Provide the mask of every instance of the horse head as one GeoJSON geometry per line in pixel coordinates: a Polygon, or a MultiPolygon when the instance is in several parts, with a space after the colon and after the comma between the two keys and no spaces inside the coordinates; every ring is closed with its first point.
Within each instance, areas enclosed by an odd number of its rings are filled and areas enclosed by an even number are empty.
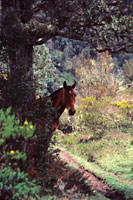
{"type": "Polygon", "coordinates": [[[75,100],[76,94],[75,90],[74,90],[76,86],[76,82],[71,86],[67,86],[66,81],[65,81],[63,85],[64,93],[64,99],[66,107],[69,111],[69,115],[74,115],[76,111],[75,106],[75,100]]]}

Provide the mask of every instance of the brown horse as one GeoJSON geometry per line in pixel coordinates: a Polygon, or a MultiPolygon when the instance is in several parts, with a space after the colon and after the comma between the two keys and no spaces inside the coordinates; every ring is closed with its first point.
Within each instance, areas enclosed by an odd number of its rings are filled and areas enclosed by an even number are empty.
{"type": "MultiPolygon", "coordinates": [[[[59,119],[63,112],[64,112],[65,108],[67,108],[69,112],[69,115],[74,115],[76,111],[75,108],[75,99],[76,95],[75,90],[76,82],[71,86],[67,86],[66,82],[64,82],[63,87],[59,89],[50,95],[50,96],[42,98],[36,99],[32,108],[35,112],[34,119],[34,121],[36,125],[36,129],[37,137],[36,141],[29,141],[26,146],[26,150],[28,158],[29,159],[31,163],[32,158],[37,158],[33,161],[32,165],[37,167],[39,164],[38,159],[41,158],[42,160],[42,155],[47,155],[49,145],[50,145],[51,140],[53,133],[57,127],[59,123],[59,119]],[[52,105],[52,110],[51,107],[51,103],[52,105]]],[[[30,175],[30,173],[28,170],[32,171],[29,169],[28,168],[27,171],[30,175]]]]}
{"type": "Polygon", "coordinates": [[[76,82],[71,86],[67,86],[66,82],[64,82],[63,86],[64,87],[60,89],[54,92],[54,93],[50,95],[50,98],[53,103],[53,107],[56,109],[57,109],[58,114],[58,118],[53,122],[54,126],[54,130],[56,129],[59,123],[59,118],[62,114],[64,112],[65,108],[67,108],[69,112],[69,115],[74,115],[76,111],[75,106],[75,101],[76,93],[74,89],[75,89],[76,83],[76,82]]]}
{"type": "MultiPolygon", "coordinates": [[[[66,82],[64,82],[63,87],[59,89],[50,95],[50,96],[42,98],[37,99],[36,103],[38,103],[35,106],[39,107],[40,110],[44,109],[42,105],[50,100],[52,103],[53,108],[58,112],[55,115],[54,113],[49,117],[51,117],[50,121],[50,127],[51,125],[50,131],[54,131],[57,127],[59,123],[59,119],[63,112],[64,112],[65,108],[67,108],[69,112],[69,115],[74,115],[76,111],[75,108],[75,99],[76,95],[75,90],[76,82],[71,86],[67,86],[66,82]]],[[[47,118],[46,113],[44,117],[43,114],[40,114],[39,119],[41,119],[41,123],[43,123],[43,120],[46,116],[47,118]]],[[[43,125],[44,127],[46,126],[44,125],[43,125]]]]}
{"type": "Polygon", "coordinates": [[[53,93],[49,96],[48,97],[40,98],[34,101],[34,103],[32,106],[32,110],[34,110],[34,114],[33,118],[34,122],[36,125],[36,130],[37,136],[38,138],[34,144],[33,143],[32,141],[28,143],[27,150],[29,157],[33,157],[31,156],[35,154],[33,153],[37,153],[37,156],[39,156],[39,152],[43,151],[44,153],[44,149],[45,147],[45,152],[47,152],[51,139],[53,131],[55,131],[58,126],[60,117],[66,108],[68,109],[69,113],[69,115],[74,115],[76,111],[75,108],[75,99],[76,95],[75,90],[76,82],[71,86],[67,86],[66,82],[64,82],[63,87],[59,89],[53,93]],[[40,146],[42,142],[43,146],[41,151],[40,146]]]}

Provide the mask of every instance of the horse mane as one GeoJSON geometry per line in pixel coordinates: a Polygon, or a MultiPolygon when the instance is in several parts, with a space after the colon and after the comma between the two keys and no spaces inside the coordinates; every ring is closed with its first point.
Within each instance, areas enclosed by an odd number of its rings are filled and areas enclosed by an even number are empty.
{"type": "MultiPolygon", "coordinates": [[[[52,97],[57,95],[58,93],[59,92],[64,88],[62,87],[60,88],[52,93],[53,94],[51,94],[47,97],[52,97]]],[[[71,89],[71,86],[67,86],[68,89],[71,89]]]]}
{"type": "Polygon", "coordinates": [[[57,95],[59,91],[60,92],[63,88],[59,88],[59,89],[55,91],[47,97],[52,97],[57,95]]]}

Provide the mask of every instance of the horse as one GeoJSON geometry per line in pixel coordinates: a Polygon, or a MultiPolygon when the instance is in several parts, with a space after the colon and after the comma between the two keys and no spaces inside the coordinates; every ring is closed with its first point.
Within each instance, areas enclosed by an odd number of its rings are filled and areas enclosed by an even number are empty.
{"type": "Polygon", "coordinates": [[[75,107],[75,103],[76,91],[75,93],[76,81],[73,85],[69,86],[67,84],[64,80],[63,87],[57,90],[50,95],[46,97],[40,97],[39,99],[35,100],[34,106],[32,106],[32,109],[35,110],[34,121],[36,125],[36,133],[38,138],[35,145],[34,146],[32,142],[28,145],[28,149],[27,151],[31,157],[30,153],[31,154],[34,154],[34,152],[39,152],[43,151],[44,153],[44,149],[45,147],[45,152],[47,152],[54,130],[55,131],[59,124],[59,119],[63,112],[64,112],[65,108],[68,109],[68,112],[70,116],[74,115],[76,111],[75,107]],[[40,148],[40,144],[42,144],[42,151],[40,148]],[[51,109],[51,105],[52,103],[52,107],[51,109]]]}
{"type": "MultiPolygon", "coordinates": [[[[42,98],[37,99],[36,104],[37,102],[36,107],[38,107],[40,111],[41,110],[43,109],[43,104],[45,104],[49,101],[51,101],[52,105],[52,106],[56,111],[54,114],[54,110],[50,117],[52,118],[48,120],[50,120],[50,124],[48,123],[51,127],[50,130],[51,132],[55,131],[59,124],[59,119],[63,112],[64,112],[65,108],[69,109],[68,110],[69,115],[72,116],[74,115],[76,111],[75,107],[75,103],[76,91],[75,93],[76,81],[73,85],[69,86],[67,84],[64,80],[63,87],[57,90],[50,95],[50,96],[42,98]]],[[[41,118],[42,124],[44,118],[47,117],[45,112],[45,116],[42,115],[44,114],[40,114],[39,119],[41,118]]]]}

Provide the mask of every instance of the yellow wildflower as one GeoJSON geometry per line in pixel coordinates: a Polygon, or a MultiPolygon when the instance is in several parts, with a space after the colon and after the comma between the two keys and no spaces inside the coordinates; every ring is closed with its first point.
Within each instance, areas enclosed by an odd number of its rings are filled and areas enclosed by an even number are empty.
{"type": "Polygon", "coordinates": [[[13,154],[15,153],[14,150],[11,150],[10,153],[13,154]]]}
{"type": "Polygon", "coordinates": [[[3,74],[3,77],[6,81],[7,79],[7,74],[3,74]]]}
{"type": "Polygon", "coordinates": [[[126,102],[128,101],[124,100],[120,103],[128,103],[126,102]]]}
{"type": "Polygon", "coordinates": [[[25,121],[24,124],[27,125],[28,123],[28,121],[25,121]]]}
{"type": "Polygon", "coordinates": [[[30,128],[33,129],[33,125],[30,125],[30,128]]]}
{"type": "Polygon", "coordinates": [[[2,76],[6,81],[7,79],[7,74],[2,74],[0,71],[0,76],[2,76]]]}
{"type": "Polygon", "coordinates": [[[87,152],[85,152],[84,155],[87,155],[87,152]]]}

